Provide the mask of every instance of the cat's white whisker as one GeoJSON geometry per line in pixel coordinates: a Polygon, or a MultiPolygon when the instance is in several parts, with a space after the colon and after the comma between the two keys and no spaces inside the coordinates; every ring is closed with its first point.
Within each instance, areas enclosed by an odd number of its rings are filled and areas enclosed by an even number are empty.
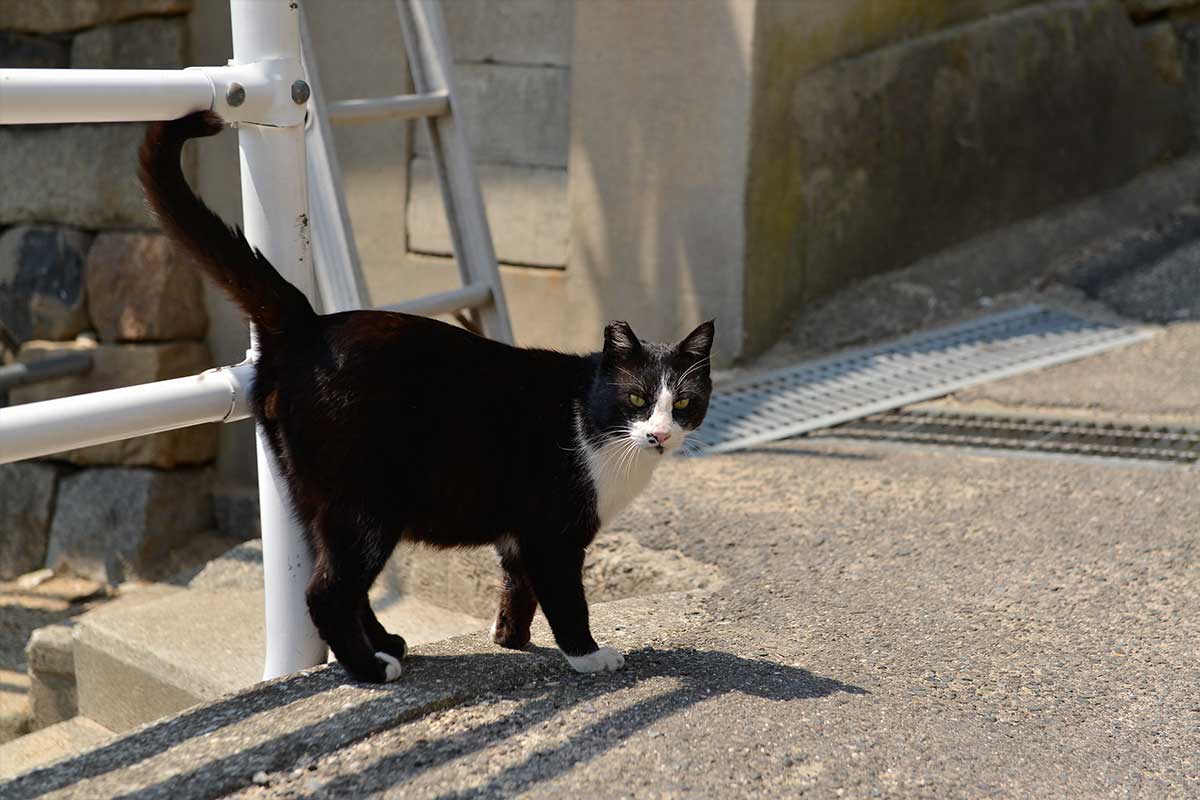
{"type": "Polygon", "coordinates": [[[701,359],[692,365],[681,375],[675,380],[675,385],[676,391],[681,386],[686,377],[710,361],[709,356],[701,359]]]}

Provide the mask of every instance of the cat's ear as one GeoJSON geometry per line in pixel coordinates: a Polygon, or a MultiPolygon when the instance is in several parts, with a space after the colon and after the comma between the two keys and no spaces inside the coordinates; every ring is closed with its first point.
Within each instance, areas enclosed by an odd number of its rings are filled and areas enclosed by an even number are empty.
{"type": "Polygon", "coordinates": [[[677,352],[698,359],[706,358],[710,355],[715,333],[714,320],[709,320],[700,325],[684,338],[676,348],[677,352]]]}
{"type": "Polygon", "coordinates": [[[633,355],[641,351],[642,346],[640,341],[630,325],[623,321],[612,321],[606,325],[604,335],[604,346],[603,351],[606,356],[619,356],[624,357],[633,355]]]}

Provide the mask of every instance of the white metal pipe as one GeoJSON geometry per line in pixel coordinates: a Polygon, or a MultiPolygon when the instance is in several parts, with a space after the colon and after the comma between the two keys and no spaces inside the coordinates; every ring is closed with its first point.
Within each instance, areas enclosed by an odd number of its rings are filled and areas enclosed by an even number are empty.
{"type": "Polygon", "coordinates": [[[302,123],[305,104],[294,99],[293,87],[303,76],[299,60],[269,58],[254,62],[222,67],[192,67],[182,70],[82,70],[60,69],[0,69],[0,124],[76,123],[162,120],[176,118],[197,110],[215,110],[229,122],[245,121],[280,126],[302,123]]]}
{"type": "Polygon", "coordinates": [[[465,287],[381,307],[381,310],[427,316],[432,316],[467,309],[488,307],[493,301],[493,292],[487,284],[473,284],[465,287]]]}
{"type": "Polygon", "coordinates": [[[305,15],[301,13],[301,34],[304,68],[311,91],[308,107],[310,112],[306,127],[306,139],[312,250],[316,280],[323,312],[332,313],[363,308],[367,292],[362,277],[361,264],[343,189],[341,172],[327,115],[321,110],[325,107],[323,90],[305,15]]]}
{"type": "Polygon", "coordinates": [[[206,371],[199,375],[21,405],[0,409],[0,464],[48,455],[66,450],[110,442],[210,422],[230,422],[246,418],[250,413],[247,402],[254,369],[249,363],[206,371]]]}
{"type": "Polygon", "coordinates": [[[330,120],[337,123],[360,122],[370,122],[388,119],[405,119],[440,116],[449,112],[449,98],[447,92],[434,92],[423,94],[399,95],[383,97],[353,99],[335,102],[328,104],[328,111],[330,120]]]}
{"type": "MultiPolygon", "coordinates": [[[[244,228],[248,241],[269,259],[282,275],[312,299],[314,286],[308,247],[305,144],[303,125],[274,126],[243,123],[238,127],[244,228]]],[[[266,630],[265,680],[325,662],[327,651],[308,615],[305,591],[312,569],[312,555],[303,532],[291,511],[287,487],[270,452],[263,429],[257,431],[260,502],[263,548],[266,630]]],[[[285,0],[231,0],[231,15],[234,59],[239,65],[263,60],[300,61],[299,4],[285,0]]]]}
{"type": "Polygon", "coordinates": [[[89,69],[0,69],[0,124],[143,121],[175,118],[197,110],[214,108],[214,84],[203,70],[111,70],[89,69]]]}

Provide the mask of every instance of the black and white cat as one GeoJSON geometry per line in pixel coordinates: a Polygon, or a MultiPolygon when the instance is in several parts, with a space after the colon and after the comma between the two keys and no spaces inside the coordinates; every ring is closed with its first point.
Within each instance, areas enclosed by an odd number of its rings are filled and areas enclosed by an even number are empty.
{"type": "Polygon", "coordinates": [[[581,576],[585,550],[599,529],[644,488],[657,464],[703,422],[712,389],[708,364],[715,326],[702,324],[676,346],[642,342],[624,321],[606,326],[602,353],[581,356],[507,346],[428,318],[363,310],[318,316],[303,295],[193,194],[180,170],[180,151],[186,139],[217,134],[224,122],[209,111],[150,126],[140,153],[140,175],[147,197],[169,237],[242,308],[258,330],[259,350],[251,403],[287,481],[296,514],[306,528],[316,561],[306,595],[312,620],[342,665],[358,679],[379,682],[397,679],[406,642],[381,626],[368,603],[368,590],[400,539],[447,547],[493,545],[501,557],[501,596],[492,638],[503,647],[522,648],[529,642],[531,618],[539,604],[569,665],[582,673],[621,669],[623,655],[593,640],[581,576]]]}

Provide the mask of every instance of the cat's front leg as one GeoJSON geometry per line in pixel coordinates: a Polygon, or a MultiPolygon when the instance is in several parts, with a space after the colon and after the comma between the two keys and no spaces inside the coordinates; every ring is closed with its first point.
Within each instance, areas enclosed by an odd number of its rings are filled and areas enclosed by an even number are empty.
{"type": "Polygon", "coordinates": [[[537,542],[522,550],[523,560],[537,599],[549,623],[557,644],[573,669],[582,673],[615,671],[624,667],[624,656],[614,648],[598,646],[590,632],[588,609],[582,582],[583,549],[550,542],[537,542]]]}

